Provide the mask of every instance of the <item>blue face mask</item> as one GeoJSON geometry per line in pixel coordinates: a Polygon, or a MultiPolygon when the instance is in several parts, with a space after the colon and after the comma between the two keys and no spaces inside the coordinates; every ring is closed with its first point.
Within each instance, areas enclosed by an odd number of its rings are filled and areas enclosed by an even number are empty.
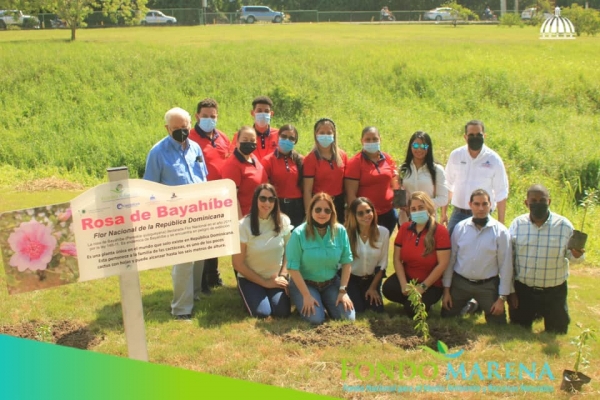
{"type": "Polygon", "coordinates": [[[380,142],[375,142],[377,143],[364,143],[363,145],[363,149],[365,152],[372,153],[376,153],[380,151],[380,142]]]}
{"type": "Polygon", "coordinates": [[[200,118],[199,122],[199,126],[201,130],[207,133],[209,133],[213,131],[216,127],[217,123],[217,119],[207,118],[200,118]]]}
{"type": "Polygon", "coordinates": [[[281,151],[286,154],[292,151],[294,147],[294,143],[291,141],[287,139],[281,139],[280,137],[278,144],[281,151]]]}
{"type": "Polygon", "coordinates": [[[411,212],[411,220],[416,223],[419,224],[424,224],[429,220],[429,216],[428,211],[425,210],[421,211],[411,212]]]}
{"type": "Polygon", "coordinates": [[[270,113],[256,113],[255,116],[255,124],[261,126],[266,126],[270,124],[271,117],[270,113]]]}
{"type": "Polygon", "coordinates": [[[327,147],[333,143],[334,141],[334,135],[317,135],[316,138],[317,142],[323,147],[327,147]]]}

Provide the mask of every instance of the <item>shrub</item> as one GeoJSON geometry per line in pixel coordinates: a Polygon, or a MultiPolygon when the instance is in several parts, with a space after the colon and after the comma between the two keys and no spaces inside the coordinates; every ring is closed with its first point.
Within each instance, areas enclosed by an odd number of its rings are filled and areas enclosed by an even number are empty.
{"type": "Polygon", "coordinates": [[[570,8],[566,8],[563,10],[561,15],[569,19],[575,27],[575,29],[578,37],[583,33],[594,36],[600,31],[600,12],[593,9],[585,9],[574,2],[570,8]]]}
{"type": "Polygon", "coordinates": [[[500,17],[499,23],[500,25],[505,26],[511,27],[516,25],[517,26],[523,27],[524,25],[523,21],[521,19],[519,14],[515,13],[507,13],[500,17]]]}

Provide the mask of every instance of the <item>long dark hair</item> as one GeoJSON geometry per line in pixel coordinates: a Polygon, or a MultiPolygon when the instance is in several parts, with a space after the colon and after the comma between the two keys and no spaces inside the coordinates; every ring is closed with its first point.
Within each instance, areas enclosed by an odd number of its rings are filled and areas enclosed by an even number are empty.
{"type": "Polygon", "coordinates": [[[340,154],[340,150],[338,146],[337,129],[335,122],[329,118],[321,118],[315,123],[314,128],[314,138],[315,144],[312,151],[313,151],[320,156],[319,152],[316,138],[316,134],[319,128],[323,125],[327,124],[331,125],[333,131],[334,137],[334,141],[331,148],[332,156],[333,156],[331,161],[334,161],[338,167],[343,167],[344,163],[342,158],[340,154]]]}
{"type": "Polygon", "coordinates": [[[429,145],[425,158],[425,162],[430,173],[432,180],[433,186],[436,187],[436,171],[434,166],[435,162],[433,156],[433,147],[431,139],[429,135],[425,132],[421,131],[416,131],[410,138],[408,144],[407,152],[405,160],[400,167],[400,175],[402,178],[410,176],[412,172],[410,166],[413,159],[412,146],[413,142],[417,139],[421,139],[425,144],[429,145]]]}
{"type": "Polygon", "coordinates": [[[270,216],[274,224],[274,230],[276,234],[280,234],[282,227],[281,216],[278,197],[275,189],[270,183],[265,183],[257,186],[254,192],[250,214],[251,232],[253,236],[260,236],[259,223],[258,198],[262,190],[269,190],[275,198],[274,207],[271,212],[270,216]]]}
{"type": "Polygon", "coordinates": [[[379,238],[379,231],[377,217],[377,213],[375,212],[375,208],[371,200],[365,197],[357,197],[350,205],[345,225],[348,235],[351,249],[353,256],[355,259],[359,258],[356,248],[357,244],[357,233],[359,233],[359,226],[356,215],[358,206],[364,203],[368,205],[371,209],[373,214],[373,218],[368,230],[369,245],[373,248],[379,248],[374,244],[379,238]]]}
{"type": "MultiPolygon", "coordinates": [[[[301,190],[303,186],[303,163],[304,157],[297,152],[296,150],[292,150],[290,154],[292,161],[296,164],[298,172],[298,176],[297,185],[301,190]]],[[[294,144],[297,144],[299,139],[299,134],[295,126],[291,124],[285,124],[279,128],[279,133],[284,132],[295,132],[295,139],[294,144]]]]}
{"type": "Polygon", "coordinates": [[[317,202],[322,200],[327,202],[328,206],[332,212],[330,215],[329,225],[331,232],[331,238],[333,239],[337,232],[336,226],[337,222],[337,215],[335,207],[333,200],[329,194],[323,192],[319,192],[312,197],[309,207],[309,210],[306,217],[306,222],[307,228],[305,232],[306,239],[311,240],[315,237],[314,228],[312,216],[312,212],[317,202]]]}

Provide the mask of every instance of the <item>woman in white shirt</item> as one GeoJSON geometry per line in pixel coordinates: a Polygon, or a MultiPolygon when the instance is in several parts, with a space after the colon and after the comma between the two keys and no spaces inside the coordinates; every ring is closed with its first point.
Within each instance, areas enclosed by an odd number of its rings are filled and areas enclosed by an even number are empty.
{"type": "Polygon", "coordinates": [[[381,285],[388,262],[389,235],[388,229],[377,224],[377,217],[373,203],[368,198],[358,197],[349,205],[346,227],[353,256],[352,271],[347,288],[348,294],[353,303],[356,313],[371,310],[378,312],[383,312],[383,304],[381,292],[381,285]]]}
{"type": "Polygon", "coordinates": [[[246,307],[251,316],[265,318],[269,316],[280,317],[288,317],[291,312],[291,303],[287,292],[288,282],[284,250],[292,228],[289,218],[284,214],[280,213],[279,201],[274,187],[270,184],[261,184],[254,190],[250,214],[240,220],[240,253],[232,256],[233,267],[237,273],[238,289],[246,307]]]}
{"type": "MultiPolygon", "coordinates": [[[[400,168],[400,175],[403,188],[408,191],[407,196],[407,200],[415,191],[420,191],[424,192],[432,199],[436,209],[446,206],[448,203],[448,191],[445,180],[445,174],[443,166],[434,162],[432,141],[429,135],[425,132],[421,131],[417,131],[411,137],[408,143],[408,147],[406,157],[400,168]]],[[[401,209],[399,216],[399,226],[408,221],[410,212],[407,207],[401,209]]],[[[440,221],[444,224],[448,221],[440,221]]]]}

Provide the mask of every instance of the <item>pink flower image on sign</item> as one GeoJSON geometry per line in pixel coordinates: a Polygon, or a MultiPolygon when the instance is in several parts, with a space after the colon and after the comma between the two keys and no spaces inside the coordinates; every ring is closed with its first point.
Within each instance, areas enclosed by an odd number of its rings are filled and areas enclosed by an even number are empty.
{"type": "Polygon", "coordinates": [[[73,242],[63,242],[62,244],[61,242],[59,249],[60,249],[60,253],[64,256],[68,256],[77,257],[77,253],[76,244],[73,242]]]}
{"type": "Polygon", "coordinates": [[[9,237],[7,242],[15,253],[11,258],[9,264],[22,272],[28,269],[33,271],[38,270],[45,270],[52,258],[54,249],[56,248],[57,242],[56,238],[52,234],[52,229],[34,220],[27,222],[21,223],[9,237]]]}

